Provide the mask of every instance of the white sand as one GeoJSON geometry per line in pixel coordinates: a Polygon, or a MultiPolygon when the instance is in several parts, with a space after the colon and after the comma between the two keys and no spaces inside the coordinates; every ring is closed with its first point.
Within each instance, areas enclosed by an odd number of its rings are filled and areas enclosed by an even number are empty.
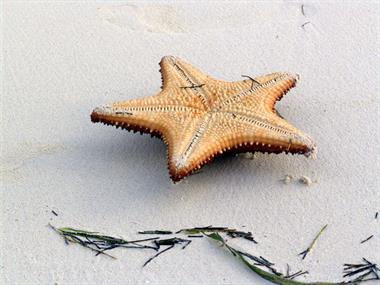
{"type": "Polygon", "coordinates": [[[259,244],[245,249],[274,261],[279,269],[285,269],[288,262],[294,269],[307,269],[311,273],[299,280],[341,280],[342,263],[359,262],[363,256],[380,264],[380,219],[374,220],[375,211],[380,211],[379,106],[380,77],[379,72],[379,23],[380,7],[377,1],[360,1],[343,4],[307,2],[302,15],[301,2],[285,1],[250,4],[165,4],[127,5],[122,3],[30,1],[6,1],[2,6],[3,62],[1,75],[3,79],[1,133],[1,239],[0,284],[269,284],[254,275],[228,254],[205,240],[191,244],[185,251],[173,250],[154,261],[146,268],[140,267],[151,253],[136,251],[116,251],[117,261],[104,257],[94,257],[92,253],[77,246],[65,246],[61,238],[45,226],[50,222],[57,226],[68,226],[98,230],[111,234],[134,237],[137,230],[164,228],[174,229],[202,225],[227,225],[252,230],[259,244]],[[171,183],[167,173],[165,147],[161,141],[92,123],[89,117],[92,108],[103,103],[155,94],[160,88],[159,60],[164,54],[182,57],[219,79],[240,80],[240,74],[258,75],[278,71],[298,72],[301,76],[299,84],[278,105],[279,112],[293,124],[311,135],[318,143],[318,159],[314,161],[301,156],[255,155],[254,159],[239,157],[224,157],[203,168],[202,172],[177,185],[171,183]],[[312,253],[302,262],[296,254],[303,250],[326,222],[329,226],[318,241],[312,253]],[[307,187],[296,180],[303,174],[318,182],[307,187]],[[293,175],[294,181],[286,185],[281,181],[287,173],[293,175]],[[375,237],[363,245],[359,242],[371,234],[375,237]]]}

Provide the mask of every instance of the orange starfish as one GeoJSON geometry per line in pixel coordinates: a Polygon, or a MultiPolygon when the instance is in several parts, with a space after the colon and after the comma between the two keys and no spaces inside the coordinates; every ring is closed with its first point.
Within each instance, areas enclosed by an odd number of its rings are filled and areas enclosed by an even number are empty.
{"type": "Polygon", "coordinates": [[[256,151],[278,153],[299,153],[308,156],[316,153],[316,146],[310,137],[291,125],[278,115],[274,107],[275,103],[291,88],[295,86],[298,75],[284,72],[267,75],[235,82],[226,82],[214,79],[195,68],[181,59],[171,56],[165,56],[160,63],[162,78],[162,90],[155,96],[115,103],[95,108],[91,115],[92,122],[97,122],[143,133],[150,133],[155,136],[161,137],[168,147],[168,166],[170,175],[173,181],[178,181],[198,169],[217,155],[228,151],[239,152],[256,151]]]}

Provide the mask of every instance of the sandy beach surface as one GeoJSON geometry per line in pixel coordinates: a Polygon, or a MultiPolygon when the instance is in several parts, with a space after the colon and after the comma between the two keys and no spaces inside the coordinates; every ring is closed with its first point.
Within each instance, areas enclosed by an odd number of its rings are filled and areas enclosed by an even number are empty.
{"type": "MultiPolygon", "coordinates": [[[[379,24],[380,6],[377,1],[342,1],[194,2],[160,2],[40,1],[3,1],[1,8],[2,61],[1,66],[1,177],[0,284],[271,284],[256,276],[229,254],[208,240],[195,241],[185,250],[174,248],[142,269],[142,265],[153,253],[139,250],[115,250],[116,260],[95,254],[77,245],[68,246],[46,225],[77,227],[129,238],[137,237],[136,231],[151,229],[175,229],[197,226],[228,226],[251,231],[259,244],[242,244],[245,250],[271,260],[279,270],[285,271],[288,263],[293,270],[305,269],[310,273],[297,279],[301,281],[341,281],[343,263],[360,263],[363,257],[380,264],[380,218],[373,217],[380,209],[380,123],[379,24]],[[242,73],[253,76],[280,71],[300,73],[300,82],[277,105],[279,112],[290,122],[313,137],[318,145],[318,157],[315,161],[302,156],[257,154],[253,158],[229,156],[221,157],[181,183],[173,184],[168,177],[165,145],[160,140],[89,122],[92,108],[105,103],[157,94],[161,84],[158,63],[163,55],[173,55],[183,58],[214,77],[225,80],[241,80],[242,73]],[[321,227],[326,224],[327,228],[305,260],[298,256],[309,244],[321,227]],[[301,176],[308,176],[312,182],[310,186],[297,182],[301,176]],[[295,179],[287,184],[281,181],[287,174],[295,179]],[[360,242],[371,235],[372,239],[365,243],[360,242]]],[[[366,285],[380,284],[374,280],[366,285]]]]}

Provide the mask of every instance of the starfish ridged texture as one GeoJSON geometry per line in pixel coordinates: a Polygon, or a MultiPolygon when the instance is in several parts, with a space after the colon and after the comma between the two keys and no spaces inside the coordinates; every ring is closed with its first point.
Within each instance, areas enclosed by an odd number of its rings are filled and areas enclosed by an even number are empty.
{"type": "Polygon", "coordinates": [[[307,156],[316,154],[316,146],[310,137],[291,125],[278,115],[274,107],[275,103],[291,88],[295,86],[298,76],[287,72],[274,73],[267,75],[235,82],[226,82],[214,79],[182,60],[172,56],[164,56],[160,63],[162,78],[162,89],[157,95],[149,97],[110,104],[95,108],[91,115],[91,121],[100,122],[129,130],[138,131],[161,137],[168,147],[168,166],[170,175],[173,181],[179,181],[218,155],[228,151],[237,152],[255,151],[277,153],[299,153],[307,156]]]}

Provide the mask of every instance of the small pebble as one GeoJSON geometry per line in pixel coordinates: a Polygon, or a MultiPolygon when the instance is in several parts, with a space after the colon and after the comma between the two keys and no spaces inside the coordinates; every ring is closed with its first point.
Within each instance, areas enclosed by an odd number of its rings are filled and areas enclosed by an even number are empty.
{"type": "Polygon", "coordinates": [[[312,180],[308,177],[306,176],[302,176],[299,178],[299,182],[308,186],[310,186],[312,184],[312,180]]]}
{"type": "Polygon", "coordinates": [[[287,176],[286,174],[283,180],[284,184],[288,184],[295,178],[291,175],[287,174],[287,176]]]}

